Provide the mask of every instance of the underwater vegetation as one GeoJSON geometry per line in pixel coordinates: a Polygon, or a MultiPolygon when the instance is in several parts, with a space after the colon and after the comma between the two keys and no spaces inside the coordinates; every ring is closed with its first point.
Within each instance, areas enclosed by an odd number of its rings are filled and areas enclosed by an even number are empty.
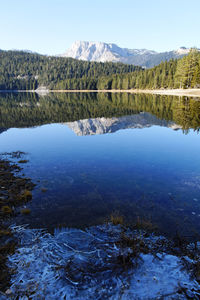
{"type": "MultiPolygon", "coordinates": [[[[19,159],[24,153],[18,151],[8,154],[4,154],[0,159],[0,271],[0,291],[5,291],[9,283],[11,273],[6,264],[7,260],[7,255],[13,253],[17,244],[17,239],[14,238],[12,233],[8,226],[12,217],[18,213],[18,207],[26,203],[32,199],[32,192],[31,192],[35,185],[31,181],[29,178],[22,178],[19,174],[21,168],[17,164],[10,161],[4,156],[11,158],[19,159]]],[[[31,211],[27,208],[23,208],[21,213],[27,214],[31,211]]]]}
{"type": "Polygon", "coordinates": [[[22,214],[27,215],[31,213],[31,210],[28,208],[22,208],[21,211],[22,214]]]}
{"type": "Polygon", "coordinates": [[[17,162],[23,164],[28,162],[28,160],[20,160],[17,162]]]}

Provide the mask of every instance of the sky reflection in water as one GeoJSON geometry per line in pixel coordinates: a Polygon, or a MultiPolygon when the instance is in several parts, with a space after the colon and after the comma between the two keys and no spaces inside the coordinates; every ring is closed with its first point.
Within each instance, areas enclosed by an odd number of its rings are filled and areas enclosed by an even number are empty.
{"type": "Polygon", "coordinates": [[[0,134],[0,152],[20,150],[29,153],[25,156],[30,160],[24,167],[24,174],[31,178],[37,185],[33,193],[33,199],[28,205],[31,209],[31,216],[17,216],[17,223],[29,223],[31,227],[46,227],[50,229],[60,225],[66,226],[83,227],[104,222],[114,210],[125,216],[126,221],[132,223],[138,218],[150,221],[158,227],[159,231],[170,234],[174,233],[176,229],[187,235],[192,235],[200,229],[200,170],[199,157],[200,149],[199,136],[197,132],[191,131],[186,135],[180,130],[158,126],[140,129],[136,128],[119,130],[113,133],[94,135],[78,136],[65,124],[51,124],[31,128],[9,129],[0,134]]]}

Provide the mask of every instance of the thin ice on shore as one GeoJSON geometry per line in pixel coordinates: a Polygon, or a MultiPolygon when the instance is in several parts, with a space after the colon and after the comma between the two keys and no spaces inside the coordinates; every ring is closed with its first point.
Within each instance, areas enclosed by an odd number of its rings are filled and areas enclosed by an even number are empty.
{"type": "Polygon", "coordinates": [[[15,270],[14,274],[12,275],[8,298],[15,299],[89,299],[182,299],[199,299],[199,293],[200,287],[198,283],[185,268],[181,258],[167,252],[168,242],[164,237],[158,237],[154,235],[147,235],[142,232],[131,231],[127,229],[124,231],[120,225],[116,226],[109,224],[92,227],[85,231],[77,229],[69,229],[55,230],[54,236],[41,230],[36,230],[18,226],[12,227],[14,233],[20,241],[20,245],[16,253],[9,257],[8,261],[9,267],[15,270]],[[129,245],[129,240],[137,240],[135,247],[129,245]],[[146,250],[142,253],[138,251],[141,247],[146,250]],[[126,243],[119,242],[126,237],[126,243]]]}

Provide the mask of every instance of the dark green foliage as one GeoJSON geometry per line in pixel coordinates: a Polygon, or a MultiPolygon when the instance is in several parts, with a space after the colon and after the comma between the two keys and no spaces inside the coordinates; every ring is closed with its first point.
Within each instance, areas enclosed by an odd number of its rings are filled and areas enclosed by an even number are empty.
{"type": "Polygon", "coordinates": [[[133,72],[125,74],[117,74],[107,77],[102,77],[98,79],[97,84],[98,89],[110,89],[120,89],[124,90],[133,89],[151,89],[170,88],[174,88],[174,79],[176,71],[177,64],[177,60],[172,60],[168,62],[163,62],[159,65],[151,69],[142,70],[144,69],[136,70],[133,72]]]}
{"type": "Polygon", "coordinates": [[[61,90],[102,90],[121,89],[125,90],[132,89],[154,89],[177,88],[196,88],[200,87],[200,52],[192,48],[189,54],[178,60],[174,60],[166,61],[151,69],[144,69],[130,65],[119,63],[110,63],[112,62],[102,63],[81,61],[70,58],[54,57],[50,57],[37,54],[33,54],[20,51],[4,51],[0,52],[0,90],[33,90],[40,86],[46,86],[50,89],[61,90]]]}
{"type": "Polygon", "coordinates": [[[135,67],[132,65],[128,65],[120,63],[103,63],[80,61],[70,58],[56,57],[52,57],[20,51],[0,51],[0,90],[33,90],[42,85],[49,87],[51,89],[96,89],[96,79],[101,76],[108,76],[112,74],[131,72],[141,67],[135,67]]]}
{"type": "Polygon", "coordinates": [[[177,68],[175,76],[175,87],[186,88],[191,88],[200,87],[200,53],[196,50],[194,49],[190,51],[189,55],[185,57],[178,61],[177,68]]]}
{"type": "Polygon", "coordinates": [[[59,123],[72,122],[77,120],[101,117],[109,118],[141,113],[142,112],[148,112],[162,120],[171,121],[181,126],[185,134],[191,128],[199,132],[200,116],[200,102],[193,99],[188,100],[187,96],[180,98],[172,96],[162,96],[162,101],[160,95],[154,95],[123,93],[51,93],[45,96],[40,97],[35,93],[23,94],[25,93],[0,93],[0,130],[12,127],[23,127],[36,126],[51,123],[59,123]]]}
{"type": "Polygon", "coordinates": [[[166,61],[151,69],[144,69],[140,68],[136,69],[132,72],[120,73],[107,76],[102,76],[94,78],[90,78],[90,77],[78,79],[76,78],[68,80],[64,82],[60,82],[53,87],[56,89],[62,88],[65,89],[94,89],[105,90],[118,89],[122,90],[135,89],[163,89],[170,88],[168,89],[179,88],[200,88],[200,52],[192,48],[188,56],[184,56],[183,59],[166,61]]]}

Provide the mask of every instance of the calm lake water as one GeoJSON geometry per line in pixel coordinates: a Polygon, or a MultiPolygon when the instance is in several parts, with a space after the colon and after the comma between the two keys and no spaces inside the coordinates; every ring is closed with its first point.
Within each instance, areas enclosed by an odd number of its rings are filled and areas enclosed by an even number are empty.
{"type": "Polygon", "coordinates": [[[32,227],[53,229],[58,226],[69,226],[82,228],[102,223],[114,212],[124,216],[125,220],[132,225],[138,219],[150,222],[157,227],[159,232],[172,235],[177,231],[184,235],[192,236],[198,234],[200,226],[200,138],[198,133],[200,126],[200,101],[193,99],[164,96],[117,94],[52,94],[45,96],[39,96],[35,94],[0,94],[0,152],[22,151],[28,153],[22,158],[30,160],[27,164],[23,164],[25,176],[30,177],[36,186],[33,192],[33,200],[26,205],[31,209],[31,214],[27,216],[19,216],[15,219],[18,224],[28,224],[32,227]]]}

